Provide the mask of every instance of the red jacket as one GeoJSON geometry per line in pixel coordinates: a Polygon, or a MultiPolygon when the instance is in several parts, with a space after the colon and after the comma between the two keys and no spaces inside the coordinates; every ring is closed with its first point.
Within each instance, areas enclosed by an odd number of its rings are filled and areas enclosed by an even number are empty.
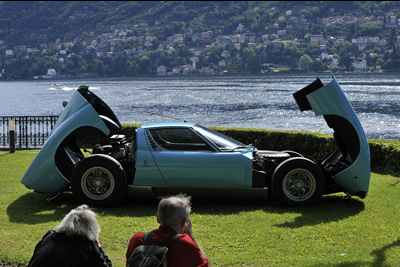
{"type": "MultiPolygon", "coordinates": [[[[167,260],[168,266],[177,267],[188,267],[193,266],[204,267],[209,266],[209,261],[202,257],[200,249],[190,236],[186,234],[183,234],[172,241],[168,247],[167,260]]],[[[172,228],[159,226],[161,227],[152,231],[152,244],[160,244],[170,235],[175,232],[172,228]]],[[[138,232],[130,239],[126,255],[127,263],[136,247],[137,247],[143,244],[144,232],[138,232]]]]}

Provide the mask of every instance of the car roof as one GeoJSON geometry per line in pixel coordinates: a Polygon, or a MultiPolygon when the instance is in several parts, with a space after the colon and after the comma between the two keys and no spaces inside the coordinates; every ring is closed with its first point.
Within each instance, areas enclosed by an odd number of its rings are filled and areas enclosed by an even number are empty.
{"type": "Polygon", "coordinates": [[[192,127],[196,125],[196,123],[183,121],[185,122],[163,122],[151,123],[147,123],[142,125],[141,128],[145,128],[147,129],[152,128],[169,127],[182,127],[186,128],[188,127],[192,127]]]}

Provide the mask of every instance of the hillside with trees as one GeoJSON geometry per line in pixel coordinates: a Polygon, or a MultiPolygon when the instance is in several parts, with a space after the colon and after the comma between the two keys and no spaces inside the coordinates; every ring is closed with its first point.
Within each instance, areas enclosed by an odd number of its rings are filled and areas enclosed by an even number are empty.
{"type": "Polygon", "coordinates": [[[232,73],[263,73],[281,71],[397,71],[399,67],[398,47],[400,43],[399,31],[400,3],[392,1],[108,1],[0,1],[0,79],[59,78],[154,75],[186,75],[232,73]]]}

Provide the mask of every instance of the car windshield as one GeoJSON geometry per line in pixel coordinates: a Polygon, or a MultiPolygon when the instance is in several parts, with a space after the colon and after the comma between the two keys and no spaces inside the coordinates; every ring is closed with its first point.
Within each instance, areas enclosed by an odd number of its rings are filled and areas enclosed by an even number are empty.
{"type": "Polygon", "coordinates": [[[238,149],[253,149],[249,146],[244,144],[220,133],[200,125],[197,125],[192,128],[206,138],[219,148],[221,150],[227,150],[232,151],[238,149]]]}

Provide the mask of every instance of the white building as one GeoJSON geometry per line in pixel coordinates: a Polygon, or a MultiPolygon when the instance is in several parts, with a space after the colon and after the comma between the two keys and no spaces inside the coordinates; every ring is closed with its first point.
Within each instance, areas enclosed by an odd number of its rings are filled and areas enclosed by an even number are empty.
{"type": "Polygon", "coordinates": [[[54,76],[54,78],[57,74],[55,69],[48,69],[47,74],[47,76],[54,76]]]}
{"type": "Polygon", "coordinates": [[[157,75],[161,75],[162,76],[167,74],[167,67],[163,65],[159,66],[157,68],[157,75]]]}
{"type": "Polygon", "coordinates": [[[367,63],[365,59],[361,60],[363,61],[354,62],[353,65],[354,69],[355,67],[355,70],[366,70],[368,68],[367,63]]]}

